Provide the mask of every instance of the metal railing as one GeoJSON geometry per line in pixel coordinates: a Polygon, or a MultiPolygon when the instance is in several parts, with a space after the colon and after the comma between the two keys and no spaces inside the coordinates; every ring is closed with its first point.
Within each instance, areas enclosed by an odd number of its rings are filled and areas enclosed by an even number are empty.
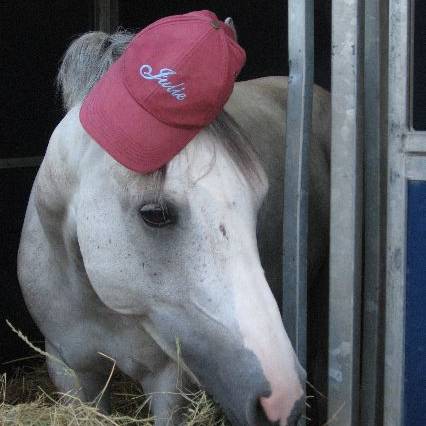
{"type": "Polygon", "coordinates": [[[288,7],[289,73],[286,124],[283,229],[283,320],[288,334],[301,364],[306,368],[307,294],[307,253],[308,207],[309,159],[309,148],[311,135],[314,63],[314,23],[313,19],[314,9],[313,0],[289,0],[288,7]]]}

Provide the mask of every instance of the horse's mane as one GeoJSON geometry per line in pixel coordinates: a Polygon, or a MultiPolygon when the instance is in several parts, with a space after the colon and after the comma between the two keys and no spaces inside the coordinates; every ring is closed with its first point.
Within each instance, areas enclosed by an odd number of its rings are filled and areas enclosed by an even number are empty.
{"type": "MultiPolygon", "coordinates": [[[[67,111],[82,101],[89,91],[108,69],[114,61],[118,59],[134,36],[134,34],[126,31],[119,31],[110,35],[103,32],[89,32],[82,35],[72,42],[65,53],[57,77],[57,86],[62,96],[63,106],[67,111]]],[[[228,154],[244,175],[250,182],[257,175],[257,164],[255,152],[252,144],[247,135],[230,114],[223,110],[216,119],[205,130],[215,137],[213,138],[222,144],[228,154]]],[[[155,173],[163,182],[165,176],[165,168],[155,173]]]]}

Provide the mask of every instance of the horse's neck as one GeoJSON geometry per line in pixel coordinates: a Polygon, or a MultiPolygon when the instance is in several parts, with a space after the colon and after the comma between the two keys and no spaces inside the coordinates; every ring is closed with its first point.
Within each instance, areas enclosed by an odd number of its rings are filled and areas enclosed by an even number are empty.
{"type": "MultiPolygon", "coordinates": [[[[236,83],[232,96],[225,107],[245,131],[251,133],[250,136],[256,136],[262,139],[262,135],[268,135],[269,132],[283,132],[283,122],[284,108],[287,96],[287,77],[267,77],[236,83]]],[[[257,138],[252,142],[256,143],[257,138]]]]}
{"type": "Polygon", "coordinates": [[[237,122],[252,142],[270,182],[275,179],[281,180],[283,161],[283,147],[285,127],[285,113],[284,108],[287,96],[287,77],[268,77],[236,83],[233,94],[225,108],[237,122]]]}

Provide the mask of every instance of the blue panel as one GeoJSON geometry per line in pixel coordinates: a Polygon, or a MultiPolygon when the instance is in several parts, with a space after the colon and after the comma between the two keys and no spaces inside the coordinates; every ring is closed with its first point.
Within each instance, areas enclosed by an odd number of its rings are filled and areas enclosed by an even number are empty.
{"type": "Polygon", "coordinates": [[[407,257],[406,319],[405,332],[405,395],[404,399],[405,417],[404,426],[426,426],[426,420],[426,181],[410,181],[408,185],[408,204],[407,257]]]}

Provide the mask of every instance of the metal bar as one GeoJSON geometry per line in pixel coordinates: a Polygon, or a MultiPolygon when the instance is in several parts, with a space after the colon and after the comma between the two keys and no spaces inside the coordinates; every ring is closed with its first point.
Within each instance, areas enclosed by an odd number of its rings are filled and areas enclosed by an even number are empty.
{"type": "Polygon", "coordinates": [[[333,425],[359,425],[360,319],[362,232],[362,59],[362,39],[363,27],[362,0],[347,0],[332,2],[332,127],[331,172],[330,263],[329,334],[328,416],[335,420],[333,425]]]}
{"type": "Polygon", "coordinates": [[[419,154],[426,153],[426,132],[422,132],[411,132],[403,136],[404,144],[404,151],[407,153],[417,153],[419,154]]]}
{"type": "Polygon", "coordinates": [[[94,26],[96,30],[101,31],[109,33],[113,32],[117,28],[119,20],[119,7],[118,0],[94,0],[94,26]]]}
{"type": "Polygon", "coordinates": [[[307,249],[308,197],[309,162],[309,146],[311,131],[314,61],[313,49],[314,41],[313,17],[314,11],[313,0],[288,0],[288,32],[290,72],[287,104],[285,160],[283,239],[283,320],[288,334],[301,364],[306,368],[307,286],[307,249]]]}
{"type": "Polygon", "coordinates": [[[362,339],[360,411],[360,424],[367,426],[373,426],[382,424],[383,364],[383,335],[382,330],[384,314],[383,310],[384,292],[385,250],[385,236],[384,232],[385,214],[385,199],[384,194],[386,185],[385,160],[383,153],[383,136],[385,132],[383,128],[384,115],[383,110],[385,106],[381,101],[384,94],[385,82],[382,63],[382,52],[384,52],[385,40],[382,39],[382,22],[388,20],[382,10],[387,8],[384,0],[365,0],[364,53],[364,194],[364,272],[362,314],[362,339]]]}
{"type": "Polygon", "coordinates": [[[412,156],[407,156],[405,160],[405,175],[406,179],[411,180],[426,180],[426,151],[422,156],[418,155],[412,156]]]}
{"type": "Polygon", "coordinates": [[[36,156],[38,157],[30,157],[12,158],[8,158],[0,159],[0,169],[18,168],[39,167],[44,157],[40,156],[36,156]]]}
{"type": "Polygon", "coordinates": [[[384,425],[403,425],[404,356],[404,323],[405,301],[406,251],[406,219],[407,187],[405,175],[405,163],[403,134],[409,131],[409,59],[410,55],[409,42],[409,0],[390,0],[389,7],[389,51],[388,72],[389,80],[388,103],[388,180],[387,221],[387,243],[386,254],[387,258],[386,279],[386,308],[384,390],[384,425]]]}

